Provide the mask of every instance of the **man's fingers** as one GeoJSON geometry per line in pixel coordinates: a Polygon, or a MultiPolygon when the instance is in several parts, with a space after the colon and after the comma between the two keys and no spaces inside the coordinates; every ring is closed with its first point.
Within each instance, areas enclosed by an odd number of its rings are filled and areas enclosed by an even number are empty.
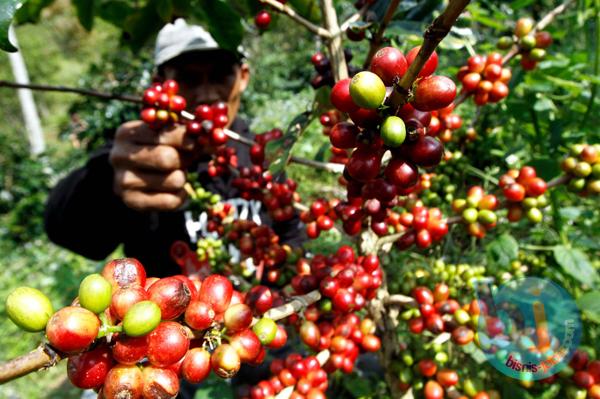
{"type": "Polygon", "coordinates": [[[152,129],[142,121],[129,121],[120,126],[115,135],[115,140],[118,141],[140,144],[155,145],[168,145],[183,150],[189,151],[194,150],[197,142],[194,137],[187,134],[185,126],[181,125],[172,125],[158,132],[152,129]]]}
{"type": "Polygon", "coordinates": [[[169,173],[155,173],[136,170],[124,169],[119,169],[115,171],[115,176],[114,180],[116,185],[120,186],[124,190],[136,190],[162,192],[175,192],[182,189],[186,181],[185,173],[181,170],[175,170],[169,173]]]}
{"type": "Polygon", "coordinates": [[[123,202],[130,208],[140,211],[173,211],[179,208],[184,202],[186,198],[186,194],[184,190],[173,193],[162,193],[145,192],[137,190],[124,190],[121,195],[123,202]]]}
{"type": "Polygon", "coordinates": [[[181,168],[182,164],[179,152],[174,147],[166,145],[141,145],[124,142],[114,145],[110,153],[110,161],[113,166],[128,169],[144,169],[150,171],[171,171],[181,168]]]}

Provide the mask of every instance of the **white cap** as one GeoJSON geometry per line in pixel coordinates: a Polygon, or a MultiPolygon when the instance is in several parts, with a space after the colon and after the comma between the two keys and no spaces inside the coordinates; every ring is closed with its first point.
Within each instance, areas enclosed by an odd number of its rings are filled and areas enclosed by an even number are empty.
{"type": "MultiPolygon", "coordinates": [[[[201,51],[216,50],[220,49],[219,45],[209,32],[200,26],[194,25],[188,25],[183,18],[179,18],[173,23],[166,24],[159,32],[156,41],[154,57],[155,65],[158,66],[184,53],[192,51],[201,51]]],[[[238,53],[243,56],[243,50],[240,46],[238,53]]]]}

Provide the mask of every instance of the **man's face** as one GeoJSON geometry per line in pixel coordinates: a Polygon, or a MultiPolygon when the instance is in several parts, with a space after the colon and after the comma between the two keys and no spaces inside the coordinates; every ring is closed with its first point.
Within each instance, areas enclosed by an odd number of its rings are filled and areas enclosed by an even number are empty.
{"type": "Polygon", "coordinates": [[[241,94],[247,86],[249,79],[249,70],[247,65],[238,63],[232,55],[224,51],[207,51],[203,52],[192,52],[186,53],[166,63],[162,68],[164,79],[175,79],[179,84],[180,90],[179,94],[186,98],[189,111],[193,111],[198,104],[210,104],[220,101],[228,102],[229,111],[229,119],[231,123],[236,115],[239,108],[241,94]]]}

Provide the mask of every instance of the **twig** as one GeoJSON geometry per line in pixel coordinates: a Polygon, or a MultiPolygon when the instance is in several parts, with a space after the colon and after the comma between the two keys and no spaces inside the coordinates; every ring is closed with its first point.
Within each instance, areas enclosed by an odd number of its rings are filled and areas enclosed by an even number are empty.
{"type": "Polygon", "coordinates": [[[381,45],[383,40],[383,35],[397,8],[401,1],[402,0],[391,0],[375,35],[370,42],[370,45],[368,54],[363,65],[363,69],[368,69],[372,59],[375,54],[381,45]]]}
{"type": "Polygon", "coordinates": [[[311,160],[293,156],[290,158],[290,162],[313,167],[325,170],[330,172],[339,174],[343,173],[344,168],[344,164],[332,163],[328,163],[311,160]]]}
{"type": "MultiPolygon", "coordinates": [[[[293,297],[293,300],[283,305],[273,308],[268,311],[264,313],[263,317],[269,318],[273,320],[279,320],[285,318],[302,310],[321,299],[321,295],[319,290],[314,290],[304,295],[293,297]]],[[[252,324],[259,320],[257,319],[252,324]]]]}
{"type": "Polygon", "coordinates": [[[330,31],[319,26],[314,24],[298,14],[295,10],[286,4],[279,2],[275,0],[260,0],[261,3],[266,4],[270,6],[280,12],[286,15],[293,20],[299,24],[303,26],[313,33],[317,35],[326,39],[331,39],[332,35],[330,31]]]}
{"type": "Polygon", "coordinates": [[[142,103],[142,99],[136,96],[116,94],[112,93],[104,93],[93,90],[83,89],[71,87],[40,84],[23,84],[1,80],[0,81],[0,87],[3,87],[15,89],[22,89],[22,88],[41,91],[63,92],[68,93],[73,93],[108,100],[113,100],[113,99],[137,103],[142,103]]]}
{"type": "Polygon", "coordinates": [[[53,348],[48,344],[42,344],[36,348],[36,349],[25,355],[13,359],[4,363],[0,364],[0,384],[2,384],[30,373],[44,368],[48,368],[54,366],[61,360],[62,356],[53,348]]]}
{"type": "Polygon", "coordinates": [[[451,0],[442,14],[434,20],[424,33],[424,40],[419,52],[407,71],[398,84],[387,102],[396,108],[402,105],[405,101],[411,87],[423,67],[430,56],[441,41],[449,32],[459,16],[471,0],[451,0]]]}
{"type": "Polygon", "coordinates": [[[388,296],[384,302],[385,307],[386,306],[402,306],[413,307],[417,306],[417,303],[415,299],[409,296],[407,296],[399,294],[388,296]]]}
{"type": "Polygon", "coordinates": [[[571,179],[571,176],[567,175],[562,175],[551,180],[546,184],[547,188],[551,188],[560,185],[568,183],[571,179]]]}
{"type": "Polygon", "coordinates": [[[350,26],[352,24],[362,19],[362,18],[366,13],[369,8],[369,4],[367,3],[357,12],[351,16],[341,24],[340,29],[340,34],[344,33],[350,26]]]}
{"type": "Polygon", "coordinates": [[[348,70],[343,49],[339,26],[336,11],[332,0],[320,0],[322,14],[324,23],[326,28],[330,33],[331,37],[327,44],[328,46],[330,62],[334,79],[337,81],[348,78],[348,70]]]}

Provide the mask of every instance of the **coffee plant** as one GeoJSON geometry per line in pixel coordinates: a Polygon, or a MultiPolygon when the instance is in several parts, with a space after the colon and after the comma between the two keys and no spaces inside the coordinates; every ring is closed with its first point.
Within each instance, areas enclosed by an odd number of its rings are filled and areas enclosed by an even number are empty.
{"type": "MultiPolygon", "coordinates": [[[[553,52],[553,35],[545,29],[575,6],[573,0],[515,19],[494,48],[484,44],[453,65],[446,65],[439,46],[466,12],[476,19],[481,6],[464,0],[446,1],[416,47],[404,43],[398,28],[412,5],[415,13],[424,11],[412,2],[403,11],[400,0],[319,1],[292,0],[226,1],[165,1],[136,5],[128,2],[74,2],[81,25],[91,30],[95,16],[119,26],[128,45],[137,50],[166,22],[183,15],[204,24],[224,49],[236,49],[246,35],[263,35],[277,22],[294,23],[314,34],[321,48],[304,61],[316,99],[310,110],[295,118],[287,129],[274,125],[251,141],[230,130],[227,103],[188,104],[174,79],[158,83],[123,77],[132,91],[144,83],[145,91],[131,96],[118,89],[110,98],[123,114],[135,112],[157,135],[173,124],[185,126],[187,134],[210,151],[209,177],[228,176],[242,198],[260,201],[274,221],[285,222],[299,214],[313,249],[323,237],[332,234],[342,237],[334,250],[307,250],[286,245],[270,226],[237,218],[234,206],[204,188],[193,174],[187,176],[188,209],[195,214],[206,213],[206,235],[194,243],[172,242],[170,256],[181,268],[180,274],[161,278],[146,275],[144,265],[134,258],[111,259],[100,272],[84,277],[70,305],[55,310],[45,293],[33,287],[19,287],[6,298],[6,315],[23,331],[46,334],[38,349],[0,365],[0,384],[66,360],[68,378],[75,387],[94,390],[100,398],[176,398],[182,381],[200,385],[212,375],[226,380],[237,375],[242,366],[268,364],[269,376],[236,388],[238,398],[388,397],[393,398],[600,398],[600,365],[597,328],[589,327],[600,320],[597,263],[572,244],[598,227],[598,196],[600,192],[600,145],[597,134],[578,133],[555,147],[554,158],[541,161],[532,156],[481,167],[482,152],[493,153],[499,141],[491,114],[501,113],[513,94],[526,95],[518,84],[540,70],[553,52]],[[499,342],[514,339],[515,327],[481,296],[481,285],[496,293],[502,285],[526,277],[542,277],[560,284],[576,301],[584,317],[581,344],[558,371],[542,379],[508,377],[487,364],[490,356],[509,356],[506,364],[519,371],[534,367],[509,354],[499,342]],[[302,199],[298,182],[282,174],[291,163],[336,175],[336,190],[322,190],[317,198],[302,199]],[[343,375],[366,375],[360,361],[376,352],[386,386],[341,393],[338,386],[343,375]],[[308,159],[293,155],[312,119],[318,118],[329,159],[308,159]],[[238,166],[238,150],[250,158],[252,166],[238,166]],[[561,209],[564,196],[582,208],[561,209]],[[567,224],[583,232],[570,237],[567,224]],[[461,256],[468,250],[481,253],[469,258],[461,256]],[[226,145],[232,141],[242,145],[241,151],[226,145]],[[521,230],[521,244],[510,231],[521,230]],[[529,233],[543,244],[529,244],[529,233]],[[277,349],[294,347],[284,355],[277,349]]],[[[47,2],[8,1],[0,18],[0,48],[14,52],[7,31],[10,21],[35,23],[47,2]]],[[[96,146],[103,127],[92,125],[88,145],[96,146]]],[[[559,337],[547,336],[548,350],[558,351],[559,337]]],[[[589,118],[596,94],[595,81],[585,115],[589,118]]],[[[86,91],[90,108],[101,92],[86,91]]],[[[565,79],[554,78],[553,83],[567,91],[565,79]]],[[[597,256],[598,244],[586,246],[597,256]]],[[[536,132],[545,121],[534,120],[536,132]]]]}

